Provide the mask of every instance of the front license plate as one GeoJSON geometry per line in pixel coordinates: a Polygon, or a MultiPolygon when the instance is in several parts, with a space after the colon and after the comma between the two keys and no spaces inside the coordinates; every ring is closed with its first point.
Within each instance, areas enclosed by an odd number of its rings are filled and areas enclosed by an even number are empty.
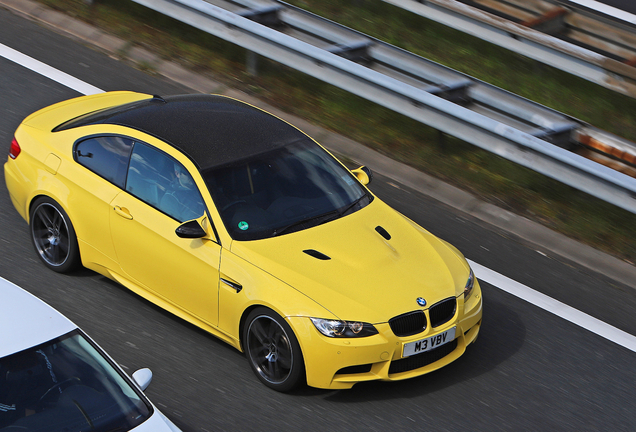
{"type": "Polygon", "coordinates": [[[405,344],[403,348],[403,357],[407,357],[434,349],[454,340],[455,336],[456,326],[444,332],[418,341],[405,344]]]}

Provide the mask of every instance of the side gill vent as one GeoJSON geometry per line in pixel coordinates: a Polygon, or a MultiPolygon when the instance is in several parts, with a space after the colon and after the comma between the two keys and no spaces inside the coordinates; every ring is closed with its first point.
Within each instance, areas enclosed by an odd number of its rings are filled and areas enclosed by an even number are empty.
{"type": "Polygon", "coordinates": [[[391,239],[391,235],[381,226],[377,226],[375,229],[384,239],[389,240],[391,239]]]}
{"type": "Polygon", "coordinates": [[[328,260],[332,259],[328,256],[320,252],[313,249],[306,249],[308,250],[303,250],[303,252],[311,256],[320,260],[328,260]]]}

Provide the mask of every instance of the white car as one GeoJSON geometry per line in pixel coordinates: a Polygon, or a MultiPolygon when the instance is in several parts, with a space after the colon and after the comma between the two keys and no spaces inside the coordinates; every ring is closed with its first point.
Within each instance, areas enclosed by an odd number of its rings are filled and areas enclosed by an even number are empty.
{"type": "Polygon", "coordinates": [[[150,369],[141,369],[134,373],[132,381],[100,347],[72,322],[47,304],[7,280],[0,278],[0,327],[2,331],[0,338],[0,432],[45,432],[124,431],[181,432],[178,428],[157,409],[142,393],[151,381],[152,375],[150,369]]]}

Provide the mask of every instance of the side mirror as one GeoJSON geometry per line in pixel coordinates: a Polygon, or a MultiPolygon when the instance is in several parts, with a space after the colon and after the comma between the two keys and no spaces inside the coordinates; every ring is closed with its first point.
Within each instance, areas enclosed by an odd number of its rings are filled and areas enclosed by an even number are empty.
{"type": "Polygon", "coordinates": [[[147,368],[143,368],[138,370],[133,373],[132,378],[141,389],[143,391],[145,391],[151,382],[153,374],[151,370],[147,368]]]}
{"type": "Polygon", "coordinates": [[[371,181],[373,177],[371,170],[367,167],[362,165],[360,168],[351,171],[363,185],[368,185],[371,181]]]}
{"type": "Polygon", "coordinates": [[[176,235],[181,238],[186,238],[191,239],[202,238],[207,235],[206,231],[204,230],[197,220],[191,220],[180,225],[175,231],[176,235]]]}

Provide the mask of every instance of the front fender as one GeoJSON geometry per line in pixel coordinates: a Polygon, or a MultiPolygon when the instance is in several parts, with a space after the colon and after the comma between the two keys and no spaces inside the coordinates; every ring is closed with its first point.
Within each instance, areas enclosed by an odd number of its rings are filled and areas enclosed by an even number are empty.
{"type": "Polygon", "coordinates": [[[228,284],[221,282],[219,288],[219,329],[229,335],[237,341],[240,341],[243,322],[245,317],[253,307],[263,306],[271,309],[289,322],[289,317],[306,317],[337,318],[313,300],[279,279],[241,258],[224,248],[221,254],[220,277],[241,286],[240,291],[228,284]]]}

